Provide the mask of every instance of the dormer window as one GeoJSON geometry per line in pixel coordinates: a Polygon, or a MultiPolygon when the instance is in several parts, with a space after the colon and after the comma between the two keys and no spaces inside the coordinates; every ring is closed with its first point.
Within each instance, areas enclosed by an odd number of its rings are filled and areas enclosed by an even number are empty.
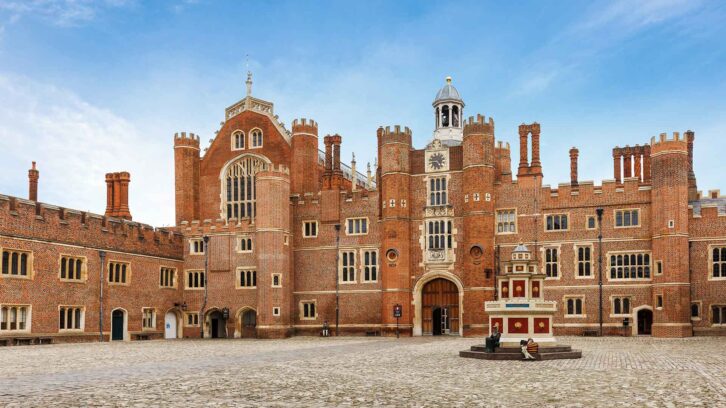
{"type": "Polygon", "coordinates": [[[240,150],[245,148],[245,136],[243,132],[241,131],[237,131],[233,133],[232,138],[232,149],[235,150],[240,150]]]}

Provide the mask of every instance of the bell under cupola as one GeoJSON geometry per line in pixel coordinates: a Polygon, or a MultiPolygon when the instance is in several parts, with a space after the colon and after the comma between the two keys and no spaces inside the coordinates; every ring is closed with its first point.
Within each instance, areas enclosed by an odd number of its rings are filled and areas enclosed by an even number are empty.
{"type": "Polygon", "coordinates": [[[446,78],[446,84],[439,90],[433,103],[432,103],[435,115],[435,125],[434,138],[440,140],[443,144],[450,145],[457,145],[461,143],[463,139],[463,113],[464,103],[458,91],[452,84],[452,79],[450,76],[446,78]]]}

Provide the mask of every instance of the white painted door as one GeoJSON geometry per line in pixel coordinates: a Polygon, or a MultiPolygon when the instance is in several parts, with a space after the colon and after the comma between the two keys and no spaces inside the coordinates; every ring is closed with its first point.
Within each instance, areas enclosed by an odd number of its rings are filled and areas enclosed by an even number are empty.
{"type": "Polygon", "coordinates": [[[165,339],[173,339],[177,338],[177,323],[176,314],[172,312],[168,312],[165,317],[165,339]]]}

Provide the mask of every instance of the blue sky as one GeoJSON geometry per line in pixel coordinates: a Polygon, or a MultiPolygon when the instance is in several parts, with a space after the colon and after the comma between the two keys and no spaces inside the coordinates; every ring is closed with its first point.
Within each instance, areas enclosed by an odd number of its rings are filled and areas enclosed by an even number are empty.
{"type": "Polygon", "coordinates": [[[354,151],[360,165],[373,160],[376,127],[400,123],[413,129],[415,145],[420,149],[430,140],[433,130],[432,99],[449,74],[466,102],[465,115],[483,114],[495,118],[497,139],[511,143],[513,162],[518,162],[517,124],[541,122],[544,183],[555,185],[569,180],[568,148],[580,148],[580,180],[612,179],[611,147],[647,143],[654,134],[692,129],[696,132],[695,168],[700,190],[726,188],[722,179],[726,129],[726,3],[694,0],[574,2],[316,1],[244,1],[0,0],[0,194],[27,196],[27,170],[34,159],[41,169],[40,201],[100,213],[105,209],[104,173],[125,170],[132,172],[130,207],[136,220],[160,226],[174,223],[173,134],[178,131],[198,132],[204,142],[215,136],[225,108],[243,97],[247,54],[254,77],[253,95],[275,103],[275,113],[288,124],[297,117],[315,118],[320,124],[320,134],[342,134],[344,160],[354,151]]]}

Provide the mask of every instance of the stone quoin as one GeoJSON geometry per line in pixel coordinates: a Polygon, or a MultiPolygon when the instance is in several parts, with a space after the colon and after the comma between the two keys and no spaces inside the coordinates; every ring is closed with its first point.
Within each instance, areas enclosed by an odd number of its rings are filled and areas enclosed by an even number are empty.
{"type": "Polygon", "coordinates": [[[583,334],[600,330],[600,277],[602,281],[602,326],[605,334],[668,337],[726,334],[726,199],[717,190],[699,193],[693,168],[694,132],[662,134],[646,143],[613,148],[613,177],[598,185],[578,178],[579,149],[562,152],[562,159],[570,158],[571,180],[553,187],[541,184],[545,169],[540,160],[540,139],[547,136],[545,123],[519,125],[520,156],[514,176],[509,141],[496,140],[494,119],[480,115],[464,117],[464,101],[449,76],[433,102],[434,127],[430,143],[420,149],[413,146],[411,130],[404,126],[382,126],[368,136],[377,143],[377,167],[362,174],[341,160],[342,135],[319,136],[316,120],[295,119],[289,128],[275,115],[272,103],[252,96],[252,74],[247,75],[247,96],[225,109],[223,123],[208,147],[202,148],[198,135],[181,131],[173,136],[175,187],[175,227],[155,228],[132,220],[128,197],[133,191],[129,172],[107,173],[107,206],[103,216],[42,203],[39,185],[42,162],[29,171],[29,199],[0,195],[0,344],[194,337],[245,337],[278,338],[296,335],[319,335],[326,322],[333,334],[396,336],[440,335],[485,336],[491,329],[485,303],[498,301],[503,289],[496,286],[511,264],[513,250],[522,243],[532,253],[528,262],[538,274],[526,291],[506,294],[510,300],[536,289],[555,310],[545,318],[549,336],[583,334]],[[401,305],[400,320],[393,315],[394,305],[401,305]],[[595,212],[603,208],[601,222],[595,212]]]}

